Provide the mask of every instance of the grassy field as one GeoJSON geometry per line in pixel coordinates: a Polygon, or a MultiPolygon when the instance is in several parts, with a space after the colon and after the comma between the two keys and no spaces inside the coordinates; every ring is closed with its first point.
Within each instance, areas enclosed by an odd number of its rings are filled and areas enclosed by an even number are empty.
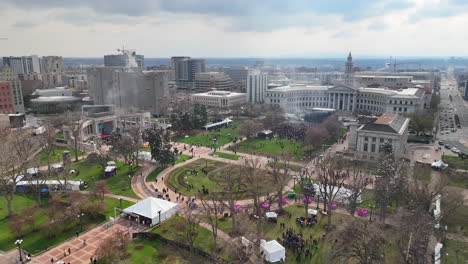
{"type": "Polygon", "coordinates": [[[466,263],[468,259],[468,243],[463,242],[455,240],[448,240],[448,239],[443,242],[442,255],[441,263],[450,263],[459,264],[466,263]]]}
{"type": "Polygon", "coordinates": [[[215,156],[215,155],[221,158],[233,160],[237,160],[241,157],[239,155],[227,153],[221,152],[214,152],[209,154],[211,156],[215,156]]]}
{"type": "Polygon", "coordinates": [[[224,127],[217,130],[208,131],[202,130],[195,131],[196,136],[182,137],[178,137],[173,139],[172,141],[185,143],[194,145],[195,144],[199,144],[208,147],[213,147],[217,148],[226,144],[232,142],[239,137],[238,128],[242,121],[236,120],[228,127],[224,127]],[[214,141],[214,138],[217,138],[216,144],[214,141]]]}
{"type": "MultiPolygon", "coordinates": [[[[139,198],[132,189],[130,185],[130,181],[128,175],[130,174],[129,170],[129,166],[120,161],[116,161],[117,167],[117,175],[107,178],[103,177],[104,172],[104,168],[99,165],[88,165],[83,162],[75,163],[71,166],[75,169],[79,170],[79,174],[75,174],[70,178],[76,180],[80,180],[88,182],[89,186],[87,190],[91,190],[93,187],[95,182],[99,180],[104,180],[108,184],[109,190],[112,194],[120,195],[129,197],[134,198],[139,198]]],[[[134,168],[132,175],[138,170],[134,168]]]]}
{"type": "MultiPolygon", "coordinates": [[[[181,226],[184,223],[182,217],[178,216],[174,216],[148,232],[158,234],[162,236],[166,239],[175,241],[186,244],[184,236],[182,236],[183,230],[181,230],[181,226]]],[[[211,231],[205,228],[200,226],[199,228],[199,232],[194,244],[195,247],[204,251],[211,254],[214,244],[213,237],[211,231]]],[[[226,254],[225,249],[223,249],[218,256],[228,259],[227,252],[226,254]]],[[[220,238],[218,238],[218,243],[220,243],[220,238]]]]}
{"type": "Polygon", "coordinates": [[[240,142],[235,145],[230,147],[229,150],[233,151],[233,150],[244,153],[253,153],[259,155],[267,156],[282,155],[290,157],[296,161],[303,160],[305,155],[303,143],[295,140],[283,139],[284,138],[264,139],[256,138],[254,139],[240,142]]]}
{"type": "MultiPolygon", "coordinates": [[[[147,182],[154,181],[157,177],[165,168],[159,167],[154,170],[147,176],[146,180],[147,182]]],[[[175,164],[177,164],[185,161],[191,158],[191,157],[192,156],[183,154],[176,160],[175,164]]]]}
{"type": "MultiPolygon", "coordinates": [[[[237,168],[241,168],[239,166],[214,160],[204,159],[201,159],[185,164],[185,166],[178,168],[171,172],[166,179],[166,183],[170,188],[187,196],[197,196],[201,195],[199,191],[203,190],[203,186],[210,192],[219,192],[220,190],[213,179],[214,178],[219,177],[218,172],[221,176],[224,173],[238,173],[237,168]],[[184,183],[180,183],[179,179],[182,179],[184,183]],[[194,188],[187,188],[190,184],[194,188]],[[202,171],[204,170],[208,173],[206,174],[202,171]]],[[[244,195],[246,199],[249,195],[245,193],[244,195]]]]}
{"type": "MultiPolygon", "coordinates": [[[[33,255],[47,248],[58,244],[75,235],[75,231],[79,231],[78,219],[68,222],[63,227],[63,231],[58,233],[55,237],[47,238],[43,232],[35,230],[31,230],[31,228],[25,230],[26,234],[23,238],[23,242],[22,247],[33,255]]],[[[11,220],[6,218],[7,214],[6,203],[4,199],[0,199],[0,250],[7,251],[15,247],[14,242],[17,240],[15,234],[11,232],[10,227],[11,220]]],[[[110,216],[114,215],[114,207],[119,206],[119,202],[117,199],[105,198],[107,209],[99,218],[84,217],[83,224],[84,230],[104,221],[110,216]]],[[[13,207],[17,213],[23,209],[37,204],[36,200],[28,195],[16,195],[13,201],[13,207]]],[[[48,207],[47,199],[42,205],[38,207],[34,210],[35,220],[35,226],[38,227],[47,221],[48,207]]],[[[127,207],[133,204],[132,202],[122,201],[122,207],[127,207]]]]}
{"type": "MultiPolygon", "coordinates": [[[[458,208],[443,218],[443,225],[447,225],[448,229],[448,232],[452,233],[456,233],[464,236],[468,236],[468,206],[465,205],[458,208]]],[[[442,207],[443,209],[443,204],[442,207]]]]}
{"type": "MultiPolygon", "coordinates": [[[[74,161],[75,151],[72,149],[64,147],[56,146],[53,151],[50,155],[50,164],[52,164],[62,162],[62,155],[63,151],[70,151],[71,157],[74,161]]],[[[40,151],[36,157],[38,162],[39,162],[39,166],[46,166],[47,164],[47,155],[46,153],[42,151],[41,153],[40,151]]],[[[85,154],[82,152],[78,152],[79,157],[85,154]]]]}
{"type": "Polygon", "coordinates": [[[141,264],[180,264],[199,263],[203,263],[207,261],[203,258],[198,256],[190,256],[188,251],[175,247],[166,244],[160,241],[152,241],[140,239],[141,240],[134,240],[129,246],[127,251],[131,256],[127,259],[123,260],[119,263],[126,264],[132,264],[136,263],[141,264]]]}
{"type": "Polygon", "coordinates": [[[271,167],[284,169],[288,168],[287,169],[298,172],[302,170],[304,168],[301,166],[293,164],[289,164],[280,162],[269,162],[267,165],[271,167]]]}
{"type": "MultiPolygon", "coordinates": [[[[318,223],[309,227],[302,227],[296,223],[296,218],[304,215],[305,210],[303,206],[292,205],[285,207],[285,210],[292,214],[291,218],[289,218],[285,215],[278,217],[277,223],[269,222],[264,223],[262,227],[263,236],[265,240],[274,240],[282,237],[282,234],[286,229],[291,228],[297,233],[302,233],[303,237],[315,239],[322,236],[324,232],[324,228],[328,221],[326,216],[318,215],[318,223]],[[285,229],[280,229],[280,223],[285,223],[285,229]]],[[[311,263],[334,263],[329,256],[333,242],[326,239],[320,241],[318,249],[314,249],[312,252],[312,257],[308,258],[303,257],[298,260],[293,250],[287,248],[286,257],[286,263],[311,263]]],[[[398,249],[396,244],[393,240],[396,238],[392,235],[391,229],[385,234],[385,238],[391,240],[393,243],[386,243],[384,247],[385,249],[385,263],[392,264],[398,262],[394,260],[398,258],[398,249]]],[[[351,216],[335,213],[332,216],[333,225],[339,225],[351,219],[351,216]]],[[[220,223],[218,227],[225,232],[230,232],[231,228],[230,226],[231,222],[231,218],[227,218],[222,222],[218,222],[220,223]]]]}
{"type": "Polygon", "coordinates": [[[445,177],[447,179],[447,183],[450,187],[451,186],[468,189],[468,173],[458,172],[448,169],[447,169],[440,171],[441,177],[445,177]]]}
{"type": "Polygon", "coordinates": [[[463,159],[457,156],[447,155],[443,155],[442,158],[443,161],[449,165],[449,167],[457,169],[468,170],[468,159],[463,159]]]}

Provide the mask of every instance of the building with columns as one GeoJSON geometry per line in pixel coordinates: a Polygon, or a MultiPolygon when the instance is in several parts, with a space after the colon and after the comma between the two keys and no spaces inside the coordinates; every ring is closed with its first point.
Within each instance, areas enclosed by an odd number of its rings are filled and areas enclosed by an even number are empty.
{"type": "Polygon", "coordinates": [[[331,87],[323,86],[312,86],[300,84],[293,84],[275,88],[266,91],[265,103],[279,105],[285,112],[294,113],[308,111],[316,107],[331,108],[342,114],[372,114],[379,115],[385,113],[411,113],[417,110],[424,109],[426,98],[424,89],[416,88],[411,88],[399,90],[393,90],[382,88],[356,88],[342,84],[331,87]]]}
{"type": "Polygon", "coordinates": [[[389,113],[385,113],[375,120],[368,123],[359,125],[356,123],[350,125],[350,132],[348,140],[348,151],[353,154],[354,158],[362,160],[377,161],[382,149],[382,145],[389,143],[392,145],[394,154],[397,159],[404,157],[406,153],[406,149],[405,145],[408,137],[408,128],[410,119],[398,114],[389,113]]]}
{"type": "Polygon", "coordinates": [[[208,107],[222,108],[226,108],[246,103],[247,98],[246,93],[239,93],[227,91],[220,91],[214,90],[209,92],[192,94],[190,97],[193,102],[204,105],[208,107]]]}

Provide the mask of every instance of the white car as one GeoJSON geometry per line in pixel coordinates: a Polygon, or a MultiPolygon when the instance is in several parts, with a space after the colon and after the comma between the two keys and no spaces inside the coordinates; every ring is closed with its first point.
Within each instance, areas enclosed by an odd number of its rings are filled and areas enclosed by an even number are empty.
{"type": "Polygon", "coordinates": [[[457,154],[460,153],[460,150],[454,147],[453,148],[452,146],[451,151],[457,154]]]}

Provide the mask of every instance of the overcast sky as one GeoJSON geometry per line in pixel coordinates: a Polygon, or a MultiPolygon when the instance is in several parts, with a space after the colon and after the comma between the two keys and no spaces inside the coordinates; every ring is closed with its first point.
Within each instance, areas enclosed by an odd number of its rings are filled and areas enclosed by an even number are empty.
{"type": "Polygon", "coordinates": [[[58,55],[70,57],[100,57],[104,54],[110,54],[123,45],[149,57],[167,57],[181,55],[196,57],[310,57],[345,56],[350,49],[354,55],[383,56],[468,56],[468,0],[0,0],[0,55],[58,55]]]}

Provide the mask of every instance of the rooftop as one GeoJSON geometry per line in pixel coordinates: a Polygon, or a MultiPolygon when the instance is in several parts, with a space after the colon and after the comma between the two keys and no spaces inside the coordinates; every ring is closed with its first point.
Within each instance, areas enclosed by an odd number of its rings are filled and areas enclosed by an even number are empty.
{"type": "Polygon", "coordinates": [[[329,89],[328,88],[327,86],[315,86],[300,84],[295,84],[293,85],[288,85],[270,89],[268,91],[278,92],[301,91],[321,90],[325,91],[329,89]]]}
{"type": "Polygon", "coordinates": [[[409,124],[409,120],[410,119],[398,114],[389,113],[385,113],[372,123],[365,124],[358,129],[361,131],[382,132],[386,133],[397,134],[402,134],[409,124]]]}

